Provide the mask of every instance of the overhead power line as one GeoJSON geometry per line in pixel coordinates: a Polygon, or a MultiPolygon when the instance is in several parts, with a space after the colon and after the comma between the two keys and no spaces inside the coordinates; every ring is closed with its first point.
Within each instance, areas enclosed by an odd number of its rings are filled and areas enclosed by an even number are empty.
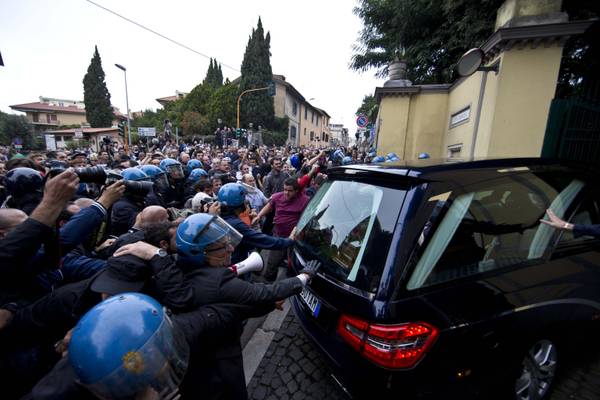
{"type": "MultiPolygon", "coordinates": [[[[135,21],[120,14],[105,7],[90,0],[86,0],[87,2],[100,8],[129,22],[160,37],[197,54],[208,59],[213,58],[190,47],[186,45],[168,37],[145,26],[135,21]]],[[[239,73],[239,70],[224,63],[220,63],[221,65],[239,73]]]]}

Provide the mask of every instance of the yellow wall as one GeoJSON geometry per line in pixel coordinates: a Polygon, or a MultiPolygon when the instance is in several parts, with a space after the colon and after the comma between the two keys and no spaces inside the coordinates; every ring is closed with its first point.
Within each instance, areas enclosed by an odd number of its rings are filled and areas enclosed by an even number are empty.
{"type": "Polygon", "coordinates": [[[499,74],[494,116],[491,128],[491,136],[488,147],[485,152],[487,156],[495,157],[502,156],[515,157],[540,156],[551,101],[554,96],[562,52],[562,47],[554,47],[548,48],[541,46],[536,49],[525,48],[521,50],[515,49],[504,53],[499,74]]]}
{"type": "MultiPolygon", "coordinates": [[[[474,157],[538,157],[541,153],[550,104],[554,95],[560,64],[562,48],[540,46],[534,49],[528,46],[522,49],[515,47],[491,61],[488,65],[499,62],[499,73],[488,72],[474,152],[474,157]]],[[[393,151],[403,159],[412,159],[425,150],[433,157],[447,157],[449,147],[462,145],[461,153],[453,155],[467,160],[470,156],[483,72],[478,72],[454,84],[448,93],[429,93],[425,91],[409,95],[384,94],[380,102],[377,143],[378,154],[383,155],[393,151]],[[469,119],[450,128],[450,116],[470,105],[469,119]]]]}
{"type": "Polygon", "coordinates": [[[449,146],[462,145],[462,152],[458,155],[462,158],[467,157],[470,153],[473,129],[477,110],[477,103],[481,79],[481,73],[475,73],[458,83],[450,90],[448,98],[448,107],[444,127],[442,132],[445,132],[443,141],[442,156],[446,157],[449,146]],[[470,105],[470,114],[468,120],[450,128],[450,120],[452,115],[470,105]]]}
{"type": "Polygon", "coordinates": [[[85,114],[79,115],[81,114],[75,114],[57,113],[57,117],[60,125],[67,125],[82,124],[86,123],[86,118],[85,114]]]}
{"type": "Polygon", "coordinates": [[[447,93],[427,93],[425,92],[411,98],[407,140],[405,154],[397,153],[402,159],[416,159],[421,152],[426,152],[432,157],[436,158],[444,156],[441,150],[443,142],[443,138],[440,134],[444,129],[447,113],[447,93]]]}
{"type": "Polygon", "coordinates": [[[286,86],[276,81],[276,93],[274,97],[274,111],[275,117],[281,118],[285,116],[286,86]]]}
{"type": "MultiPolygon", "coordinates": [[[[57,120],[47,123],[47,112],[38,112],[38,121],[36,124],[60,125],[78,125],[86,123],[86,118],[85,114],[59,113],[61,112],[51,113],[49,114],[56,114],[57,120]]],[[[33,112],[27,111],[26,114],[27,119],[31,122],[33,122],[33,112]]]]}
{"type": "Polygon", "coordinates": [[[410,96],[406,95],[383,96],[380,104],[378,118],[378,133],[376,146],[379,155],[386,154],[390,152],[394,152],[400,156],[404,153],[404,149],[408,125],[410,102],[410,96]]]}

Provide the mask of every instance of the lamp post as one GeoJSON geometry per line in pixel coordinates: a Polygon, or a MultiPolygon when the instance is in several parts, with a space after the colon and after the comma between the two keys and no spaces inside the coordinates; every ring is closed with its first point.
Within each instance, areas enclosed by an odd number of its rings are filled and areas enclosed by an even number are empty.
{"type": "Polygon", "coordinates": [[[127,83],[126,74],[126,68],[123,66],[119,64],[115,64],[116,67],[120,69],[124,72],[125,82],[126,102],[127,121],[128,133],[128,145],[131,146],[131,135],[130,118],[129,114],[128,97],[127,83]]]}

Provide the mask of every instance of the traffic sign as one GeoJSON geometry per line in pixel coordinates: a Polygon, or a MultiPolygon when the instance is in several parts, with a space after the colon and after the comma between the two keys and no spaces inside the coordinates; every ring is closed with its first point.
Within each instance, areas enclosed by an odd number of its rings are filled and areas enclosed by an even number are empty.
{"type": "Polygon", "coordinates": [[[138,127],[138,135],[141,136],[145,136],[152,137],[156,136],[156,128],[154,127],[138,127]]]}
{"type": "Polygon", "coordinates": [[[365,114],[361,114],[357,116],[356,121],[357,126],[363,128],[367,126],[369,122],[368,118],[365,114]]]}

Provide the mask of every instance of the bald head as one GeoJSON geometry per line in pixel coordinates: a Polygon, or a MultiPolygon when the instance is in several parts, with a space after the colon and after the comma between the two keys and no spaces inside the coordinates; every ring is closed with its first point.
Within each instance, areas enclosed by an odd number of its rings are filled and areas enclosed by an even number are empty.
{"type": "Polygon", "coordinates": [[[168,214],[165,208],[158,206],[148,206],[141,211],[140,220],[140,224],[153,223],[159,223],[168,221],[168,214]]]}
{"type": "Polygon", "coordinates": [[[0,209],[0,238],[3,238],[5,236],[28,218],[26,213],[18,209],[5,208],[7,209],[0,209]]]}

